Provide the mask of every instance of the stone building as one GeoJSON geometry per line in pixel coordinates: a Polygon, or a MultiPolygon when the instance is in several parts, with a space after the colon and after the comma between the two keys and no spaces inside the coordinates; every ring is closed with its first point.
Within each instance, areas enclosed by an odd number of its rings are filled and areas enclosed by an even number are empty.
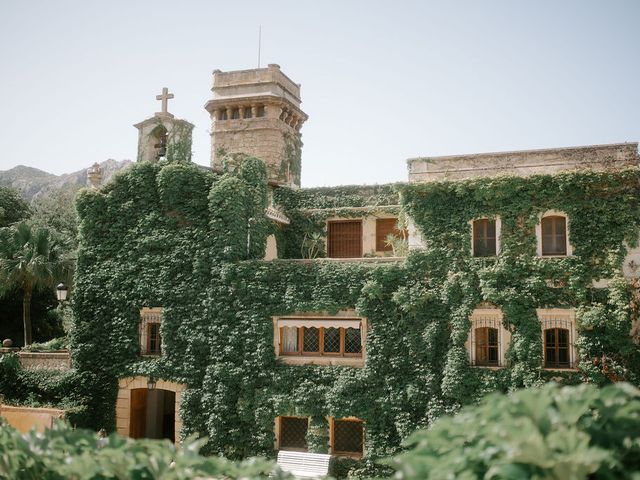
{"type": "Polygon", "coordinates": [[[126,436],[179,439],[190,433],[209,437],[208,450],[234,457],[269,453],[281,449],[323,452],[351,459],[347,469],[371,473],[369,460],[390,455],[413,430],[489,392],[535,385],[550,379],[569,382],[639,381],[630,331],[637,315],[623,299],[637,291],[639,256],[638,143],[411,159],[406,184],[301,189],[301,128],[308,116],[301,110],[300,88],[274,64],[263,69],[213,73],[213,98],[205,104],[212,121],[211,171],[188,163],[192,125],[167,113],[165,90],[162,112],[139,124],[138,164],[99,190],[85,191],[78,199],[82,236],[75,295],[74,365],[83,379],[82,388],[93,389],[85,408],[87,427],[112,429],[126,436]],[[172,144],[180,159],[168,155],[172,144]]]}

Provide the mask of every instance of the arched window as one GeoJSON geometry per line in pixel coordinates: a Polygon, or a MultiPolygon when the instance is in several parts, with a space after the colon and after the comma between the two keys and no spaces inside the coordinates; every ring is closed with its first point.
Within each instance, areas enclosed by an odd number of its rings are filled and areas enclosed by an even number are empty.
{"type": "Polygon", "coordinates": [[[567,255],[567,230],[566,217],[558,215],[554,215],[550,216],[546,216],[541,219],[541,252],[543,256],[560,256],[567,255]]]}
{"type": "Polygon", "coordinates": [[[153,146],[156,151],[155,159],[157,160],[166,156],[167,151],[168,131],[163,125],[159,125],[153,129],[151,133],[151,137],[153,141],[153,146]]]}
{"type": "Polygon", "coordinates": [[[475,364],[479,366],[495,366],[499,365],[499,337],[497,328],[485,327],[475,328],[475,364]]]}
{"type": "Polygon", "coordinates": [[[511,333],[503,326],[503,314],[500,308],[484,306],[481,308],[476,308],[472,313],[470,319],[471,323],[471,327],[468,338],[465,344],[469,359],[471,365],[481,367],[504,367],[506,363],[506,353],[510,341],[511,333]]]}
{"type": "Polygon", "coordinates": [[[551,328],[544,330],[544,346],[545,368],[570,368],[570,359],[569,330],[562,328],[551,328]]]}

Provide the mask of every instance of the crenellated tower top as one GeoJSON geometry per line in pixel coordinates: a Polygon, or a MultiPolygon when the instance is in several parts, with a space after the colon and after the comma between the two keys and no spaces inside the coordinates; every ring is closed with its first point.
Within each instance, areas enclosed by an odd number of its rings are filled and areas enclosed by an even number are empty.
{"type": "Polygon", "coordinates": [[[300,84],[295,83],[281,71],[279,65],[271,64],[266,68],[223,72],[217,69],[213,73],[213,98],[205,104],[205,108],[210,114],[212,122],[212,145],[211,166],[216,170],[222,169],[222,159],[229,154],[241,153],[254,156],[264,161],[267,167],[270,185],[300,186],[301,154],[301,138],[300,129],[308,117],[300,108],[300,84]]]}

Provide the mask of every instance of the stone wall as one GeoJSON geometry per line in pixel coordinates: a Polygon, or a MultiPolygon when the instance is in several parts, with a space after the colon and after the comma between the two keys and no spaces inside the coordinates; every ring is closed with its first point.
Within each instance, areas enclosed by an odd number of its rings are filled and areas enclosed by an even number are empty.
{"type": "Polygon", "coordinates": [[[4,405],[0,404],[0,416],[6,420],[10,426],[22,433],[27,433],[33,428],[40,432],[44,431],[45,428],[51,428],[55,420],[63,418],[65,414],[63,410],[47,408],[19,407],[4,405]]]}
{"type": "Polygon", "coordinates": [[[426,182],[442,180],[457,180],[485,176],[505,175],[526,176],[538,174],[549,174],[586,169],[601,171],[615,170],[639,166],[638,143],[617,144],[535,150],[448,156],[415,158],[408,160],[409,182],[426,182]]]}
{"type": "Polygon", "coordinates": [[[17,354],[22,368],[29,370],[42,369],[65,371],[71,369],[71,359],[69,351],[47,352],[26,352],[22,351],[17,354]]]}

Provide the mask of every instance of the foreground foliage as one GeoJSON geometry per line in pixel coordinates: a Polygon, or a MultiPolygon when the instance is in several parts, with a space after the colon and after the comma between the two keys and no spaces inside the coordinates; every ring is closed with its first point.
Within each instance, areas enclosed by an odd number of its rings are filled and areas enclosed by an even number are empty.
{"type": "Polygon", "coordinates": [[[398,469],[397,479],[501,479],[527,478],[568,480],[590,478],[613,479],[640,478],[640,391],[626,383],[599,389],[592,385],[562,388],[555,384],[549,384],[542,388],[519,391],[510,396],[494,394],[488,397],[478,406],[468,407],[453,417],[444,417],[436,422],[431,429],[415,432],[404,442],[413,449],[398,456],[390,463],[398,469]]]}
{"type": "Polygon", "coordinates": [[[247,480],[265,478],[281,479],[286,477],[273,471],[273,462],[255,457],[237,464],[220,457],[204,457],[198,454],[203,441],[187,441],[179,450],[169,441],[149,440],[135,440],[114,435],[101,439],[94,433],[87,430],[74,430],[62,422],[43,433],[31,432],[23,436],[0,420],[0,479],[21,480],[139,479],[189,479],[193,478],[240,479],[247,480]]]}

